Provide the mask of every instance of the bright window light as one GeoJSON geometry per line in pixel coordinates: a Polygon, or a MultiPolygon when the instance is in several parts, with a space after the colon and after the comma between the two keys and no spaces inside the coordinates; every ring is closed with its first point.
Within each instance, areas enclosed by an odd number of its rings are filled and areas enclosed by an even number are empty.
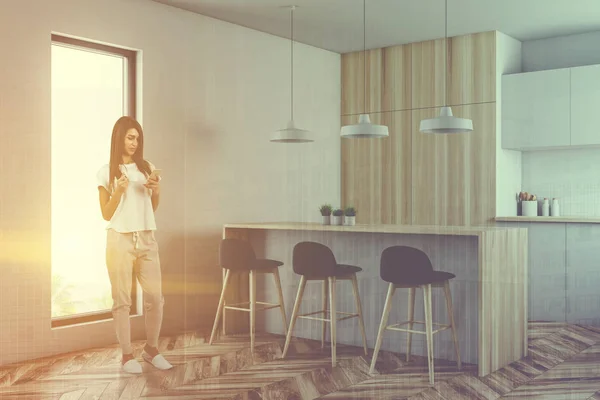
{"type": "Polygon", "coordinates": [[[52,318],[110,311],[112,306],[111,289],[105,261],[106,229],[107,222],[101,216],[96,178],[96,173],[101,166],[109,161],[112,127],[116,120],[125,114],[125,91],[127,86],[126,61],[124,57],[66,45],[54,42],[51,47],[51,108],[51,173],[52,307],[52,318]]]}

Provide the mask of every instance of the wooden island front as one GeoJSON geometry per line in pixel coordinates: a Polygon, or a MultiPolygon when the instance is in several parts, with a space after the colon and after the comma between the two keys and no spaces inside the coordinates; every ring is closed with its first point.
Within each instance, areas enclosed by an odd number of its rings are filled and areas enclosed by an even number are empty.
{"type": "MultiPolygon", "coordinates": [[[[236,237],[251,241],[258,257],[276,259],[286,263],[280,269],[286,312],[289,320],[300,278],[293,271],[291,262],[294,244],[303,241],[315,241],[330,246],[339,263],[356,265],[363,268],[358,277],[369,348],[373,348],[384,304],[387,284],[379,278],[379,263],[381,252],[387,247],[395,245],[408,245],[426,251],[435,269],[453,273],[457,276],[450,282],[462,361],[478,365],[478,376],[484,376],[526,356],[527,352],[527,292],[528,282],[527,229],[506,227],[468,227],[393,225],[370,225],[338,226],[304,223],[277,223],[226,224],[223,228],[223,238],[236,237]]],[[[356,319],[338,324],[337,343],[362,345],[356,319]]],[[[257,328],[271,333],[284,334],[279,312],[265,311],[257,314],[257,328]]],[[[248,278],[240,276],[231,281],[226,300],[229,304],[248,301],[248,278]]],[[[450,331],[434,336],[434,358],[455,360],[450,331]]],[[[319,310],[321,303],[321,286],[308,284],[306,290],[301,312],[319,310]]],[[[389,322],[407,320],[407,291],[397,290],[389,322]]],[[[297,321],[294,336],[320,340],[321,328],[315,321],[297,321]]],[[[381,349],[401,353],[406,349],[405,335],[397,332],[386,332],[381,349]]],[[[227,311],[227,333],[248,331],[248,316],[234,311],[227,311]]],[[[433,290],[433,322],[445,323],[447,316],[443,291],[433,290]]],[[[257,300],[273,302],[277,300],[276,288],[270,279],[258,284],[257,300]]],[[[341,283],[337,291],[342,311],[353,311],[352,289],[341,283]]],[[[426,355],[424,335],[417,335],[413,340],[413,354],[426,355]]],[[[414,316],[422,321],[423,309],[422,294],[418,290],[414,316]]]]}

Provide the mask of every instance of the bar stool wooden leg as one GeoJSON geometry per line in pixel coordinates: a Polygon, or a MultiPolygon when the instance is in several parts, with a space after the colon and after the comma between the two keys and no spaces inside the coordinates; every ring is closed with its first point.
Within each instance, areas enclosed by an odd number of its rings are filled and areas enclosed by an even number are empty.
{"type": "MultiPolygon", "coordinates": [[[[223,301],[222,318],[222,336],[226,336],[226,310],[224,307],[226,304],[225,300],[223,301]]],[[[227,273],[229,273],[229,270],[223,270],[223,286],[225,286],[225,278],[227,273]]]]}
{"type": "MultiPolygon", "coordinates": [[[[324,320],[327,316],[328,304],[328,279],[324,279],[323,281],[322,294],[322,304],[323,316],[324,320]]],[[[323,320],[322,323],[322,332],[321,349],[324,349],[327,327],[327,321],[323,320]]]]}
{"type": "MultiPolygon", "coordinates": [[[[409,319],[408,329],[411,330],[413,329],[414,313],[415,300],[416,290],[415,288],[409,288],[408,300],[408,321],[409,319]]],[[[407,331],[407,340],[406,361],[408,362],[410,359],[412,344],[412,333],[407,331]]]]}
{"type": "Polygon", "coordinates": [[[256,308],[256,274],[254,270],[250,270],[249,275],[249,289],[250,311],[250,325],[251,347],[251,353],[254,354],[255,338],[255,330],[256,308]]]}
{"type": "Polygon", "coordinates": [[[332,366],[335,367],[336,365],[336,343],[337,345],[336,328],[337,317],[336,310],[336,290],[335,292],[336,278],[334,277],[329,277],[330,304],[330,311],[331,335],[331,346],[332,362],[332,366]]]}
{"type": "Polygon", "coordinates": [[[457,361],[457,365],[459,370],[462,368],[460,355],[459,344],[457,338],[456,329],[454,319],[452,301],[450,288],[449,281],[444,282],[444,288],[446,300],[447,310],[450,324],[456,353],[457,361]]]}
{"type": "Polygon", "coordinates": [[[425,318],[426,328],[427,350],[428,359],[429,379],[429,383],[434,386],[434,371],[433,348],[432,319],[431,287],[431,284],[423,285],[424,303],[425,318]]]}
{"type": "Polygon", "coordinates": [[[373,374],[377,358],[381,345],[384,332],[386,329],[391,308],[392,299],[396,288],[394,284],[390,283],[389,285],[381,320],[379,329],[374,350],[369,372],[371,374],[373,374]]]}
{"type": "Polygon", "coordinates": [[[368,349],[367,344],[366,333],[363,316],[361,302],[359,294],[359,288],[356,274],[353,274],[352,277],[353,290],[355,299],[359,322],[363,340],[363,345],[365,357],[368,353],[368,349]]]}
{"type": "Polygon", "coordinates": [[[273,275],[278,294],[279,300],[279,307],[281,312],[283,323],[284,333],[287,337],[287,331],[288,329],[287,324],[287,320],[282,289],[278,268],[273,269],[273,275]]]}
{"type": "MultiPolygon", "coordinates": [[[[209,344],[213,343],[216,333],[220,317],[222,312],[224,316],[224,311],[225,295],[230,274],[230,270],[226,270],[225,276],[224,277],[222,290],[217,310],[210,339],[209,344]]],[[[223,336],[224,334],[224,328],[223,330],[223,336]]]]}
{"type": "Polygon", "coordinates": [[[303,295],[307,280],[304,275],[302,276],[300,282],[294,306],[289,328],[288,329],[286,340],[282,356],[282,358],[285,358],[290,344],[291,338],[296,321],[298,316],[299,310],[303,295]]]}

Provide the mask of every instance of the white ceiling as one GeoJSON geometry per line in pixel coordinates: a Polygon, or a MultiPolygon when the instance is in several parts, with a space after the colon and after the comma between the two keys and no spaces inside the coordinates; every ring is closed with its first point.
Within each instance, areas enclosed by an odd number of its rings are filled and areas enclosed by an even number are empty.
{"type": "MultiPolygon", "coordinates": [[[[293,4],[299,6],[294,13],[294,37],[299,42],[340,53],[363,50],[363,0],[152,0],[286,38],[290,38],[290,10],[284,7],[293,4]]],[[[498,30],[522,41],[580,33],[600,30],[600,0],[448,0],[448,36],[493,30],[498,30]]],[[[377,48],[444,37],[444,0],[366,0],[367,48],[377,48]]]]}

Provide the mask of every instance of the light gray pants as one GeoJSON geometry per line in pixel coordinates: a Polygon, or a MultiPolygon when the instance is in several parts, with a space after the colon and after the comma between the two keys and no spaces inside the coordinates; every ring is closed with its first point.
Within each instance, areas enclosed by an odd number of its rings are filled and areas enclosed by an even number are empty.
{"type": "Polygon", "coordinates": [[[113,303],[112,311],[115,324],[117,338],[124,354],[132,353],[129,315],[132,301],[131,292],[134,272],[143,289],[145,318],[147,342],[151,347],[157,347],[162,322],[164,299],[162,294],[161,273],[158,245],[155,239],[153,231],[145,231],[129,233],[119,233],[109,228],[107,235],[106,262],[111,283],[113,303]]]}

